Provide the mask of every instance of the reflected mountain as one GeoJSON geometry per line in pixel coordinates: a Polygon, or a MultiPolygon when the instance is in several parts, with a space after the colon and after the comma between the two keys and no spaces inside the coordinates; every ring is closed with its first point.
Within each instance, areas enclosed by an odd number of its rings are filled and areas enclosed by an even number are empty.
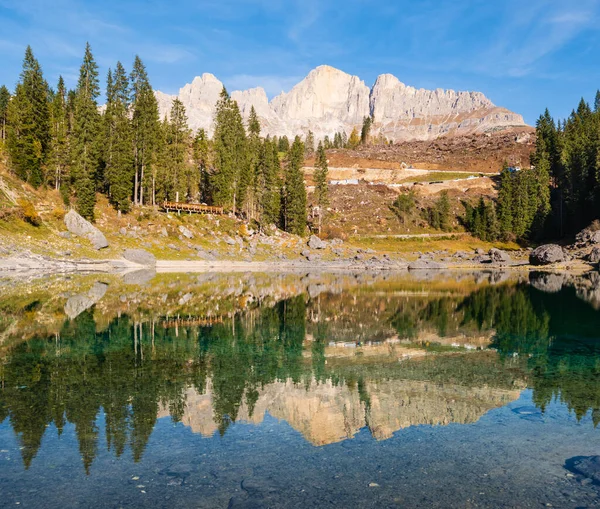
{"type": "Polygon", "coordinates": [[[591,411],[595,426],[600,420],[600,314],[593,306],[594,278],[553,281],[525,281],[462,273],[458,276],[428,281],[406,277],[367,275],[316,276],[306,275],[268,277],[253,275],[163,278],[139,291],[112,281],[50,282],[48,290],[23,292],[19,300],[0,300],[0,308],[8,311],[0,320],[4,348],[0,363],[0,420],[9,423],[19,440],[24,467],[28,468],[41,447],[43,435],[51,424],[61,434],[68,424],[75,430],[85,471],[89,472],[100,445],[99,421],[104,422],[107,447],[118,457],[127,452],[138,462],[142,457],[158,418],[168,417],[207,437],[224,436],[233,422],[261,423],[267,414],[285,421],[316,447],[352,438],[366,427],[376,440],[385,440],[399,430],[412,426],[474,423],[491,410],[515,401],[524,387],[532,388],[535,403],[542,410],[556,397],[580,418],[591,411]]]}

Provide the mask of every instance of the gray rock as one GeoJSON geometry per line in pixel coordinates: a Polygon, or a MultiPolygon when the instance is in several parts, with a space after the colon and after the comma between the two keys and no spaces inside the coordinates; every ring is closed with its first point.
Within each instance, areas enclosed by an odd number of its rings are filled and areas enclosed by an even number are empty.
{"type": "Polygon", "coordinates": [[[488,255],[480,255],[482,254],[478,255],[473,258],[473,262],[483,264],[491,264],[492,262],[492,258],[488,255]]]}
{"type": "Polygon", "coordinates": [[[511,257],[505,252],[495,248],[491,248],[488,254],[490,258],[493,263],[502,264],[507,264],[512,262],[511,257]]]}
{"type": "Polygon", "coordinates": [[[589,480],[595,484],[600,486],[600,456],[579,456],[568,459],[565,464],[565,467],[572,472],[584,478],[589,480]]]}
{"type": "Polygon", "coordinates": [[[180,251],[180,248],[177,246],[173,244],[168,244],[167,247],[171,249],[176,251],[180,251]]]}
{"type": "Polygon", "coordinates": [[[306,257],[309,262],[315,262],[320,260],[321,258],[321,256],[320,255],[311,253],[306,257]]]}
{"type": "Polygon", "coordinates": [[[529,262],[531,265],[538,266],[548,265],[567,261],[567,257],[562,247],[554,244],[550,244],[546,245],[542,245],[531,252],[529,258],[529,262]]]}
{"type": "Polygon", "coordinates": [[[436,270],[445,268],[442,265],[431,260],[421,259],[413,262],[408,265],[408,270],[415,270],[434,269],[436,270]]]}
{"type": "Polygon", "coordinates": [[[154,255],[142,249],[128,249],[124,251],[122,256],[127,260],[141,265],[148,266],[156,266],[156,259],[154,255]]]}
{"type": "Polygon", "coordinates": [[[95,249],[99,250],[108,247],[107,239],[101,231],[73,210],[70,210],[65,216],[64,221],[67,228],[71,233],[78,236],[87,238],[92,244],[95,249]]]}
{"type": "Polygon", "coordinates": [[[180,225],[178,229],[179,229],[180,233],[186,238],[191,239],[195,236],[193,234],[189,229],[182,225],[180,225]]]}
{"type": "Polygon", "coordinates": [[[229,236],[225,236],[223,240],[228,245],[235,245],[236,243],[236,241],[232,238],[229,236]]]}
{"type": "Polygon", "coordinates": [[[310,250],[306,249],[302,250],[300,254],[302,255],[300,256],[307,257],[311,254],[310,250]]]}
{"type": "Polygon", "coordinates": [[[161,230],[161,236],[166,238],[167,236],[168,238],[168,232],[166,228],[164,226],[161,230]]]}
{"type": "Polygon", "coordinates": [[[68,231],[64,232],[59,232],[59,236],[60,236],[65,239],[71,239],[71,233],[68,231]]]}
{"type": "Polygon", "coordinates": [[[96,282],[92,288],[88,292],[70,297],[66,302],[64,310],[68,317],[72,320],[86,310],[90,308],[100,300],[105,294],[108,288],[108,284],[99,282],[96,282]]]}
{"type": "Polygon", "coordinates": [[[594,228],[594,224],[578,233],[576,237],[575,242],[578,247],[587,247],[585,246],[600,244],[600,230],[594,228]]]}
{"type": "Polygon", "coordinates": [[[322,249],[326,248],[327,244],[318,237],[315,235],[311,235],[308,241],[307,245],[312,249],[322,249]]]}
{"type": "Polygon", "coordinates": [[[119,229],[119,233],[124,236],[128,235],[127,234],[127,229],[123,227],[119,229]]]}
{"type": "Polygon", "coordinates": [[[179,305],[183,305],[190,301],[193,296],[193,294],[191,293],[187,293],[181,297],[179,301],[179,305]]]}
{"type": "Polygon", "coordinates": [[[600,246],[595,246],[592,250],[589,255],[588,254],[587,260],[592,263],[600,263],[600,246]]]}

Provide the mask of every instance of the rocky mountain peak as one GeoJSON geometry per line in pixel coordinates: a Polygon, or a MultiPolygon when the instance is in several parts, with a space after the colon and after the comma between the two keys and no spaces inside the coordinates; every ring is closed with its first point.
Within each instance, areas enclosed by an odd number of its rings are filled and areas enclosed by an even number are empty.
{"type": "MultiPolygon", "coordinates": [[[[293,136],[306,134],[311,129],[319,139],[343,130],[349,135],[353,128],[361,126],[364,117],[371,115],[375,121],[372,132],[396,141],[432,139],[445,135],[469,134],[503,126],[525,125],[521,116],[494,105],[484,94],[477,92],[459,92],[441,89],[433,90],[417,89],[406,85],[391,74],[381,74],[371,89],[359,78],[327,65],[321,65],[314,69],[287,93],[282,93],[269,101],[266,92],[260,87],[231,93],[232,99],[236,100],[243,116],[247,118],[253,105],[260,119],[264,134],[293,136]]],[[[212,134],[214,110],[224,84],[211,74],[205,73],[180,89],[178,96],[185,106],[191,129],[205,128],[212,134]]],[[[161,115],[168,114],[174,97],[157,91],[156,95],[161,115]]]]}

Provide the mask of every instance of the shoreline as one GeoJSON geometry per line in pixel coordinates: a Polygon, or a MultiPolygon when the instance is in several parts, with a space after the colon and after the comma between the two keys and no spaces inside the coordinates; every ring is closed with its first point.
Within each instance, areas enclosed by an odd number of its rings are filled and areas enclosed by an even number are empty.
{"type": "Polygon", "coordinates": [[[26,255],[22,257],[0,258],[0,276],[19,274],[25,272],[34,272],[50,274],[75,274],[79,273],[124,274],[144,270],[159,273],[236,273],[244,272],[285,273],[309,271],[314,272],[362,272],[366,271],[385,272],[439,272],[451,270],[466,270],[530,272],[565,272],[571,274],[581,274],[597,269],[593,265],[579,260],[550,265],[534,266],[524,262],[502,263],[492,263],[440,262],[429,260],[415,266],[408,262],[392,261],[314,261],[310,262],[303,260],[243,261],[218,260],[214,261],[196,260],[192,261],[172,260],[156,260],[155,265],[145,265],[129,261],[123,258],[119,259],[94,260],[84,259],[77,260],[55,259],[34,255],[26,255]]]}

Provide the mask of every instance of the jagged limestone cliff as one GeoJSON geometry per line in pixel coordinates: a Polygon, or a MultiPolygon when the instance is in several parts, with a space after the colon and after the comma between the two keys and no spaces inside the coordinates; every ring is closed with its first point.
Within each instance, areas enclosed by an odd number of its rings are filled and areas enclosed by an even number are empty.
{"type": "MultiPolygon", "coordinates": [[[[282,93],[269,101],[265,91],[261,88],[232,92],[231,97],[237,101],[244,118],[248,117],[251,107],[255,108],[262,124],[264,134],[293,137],[297,134],[304,135],[311,129],[318,139],[342,130],[349,134],[354,127],[360,127],[365,116],[371,115],[375,119],[374,134],[381,134],[395,141],[425,140],[451,134],[469,134],[503,126],[525,126],[522,116],[495,106],[483,93],[416,89],[404,84],[391,74],[380,75],[371,89],[359,78],[329,66],[319,66],[287,93],[282,93]]],[[[212,134],[214,109],[223,85],[213,74],[203,74],[181,89],[178,96],[186,108],[191,129],[205,128],[212,134]]],[[[174,97],[156,91],[161,116],[167,115],[174,97]]]]}

